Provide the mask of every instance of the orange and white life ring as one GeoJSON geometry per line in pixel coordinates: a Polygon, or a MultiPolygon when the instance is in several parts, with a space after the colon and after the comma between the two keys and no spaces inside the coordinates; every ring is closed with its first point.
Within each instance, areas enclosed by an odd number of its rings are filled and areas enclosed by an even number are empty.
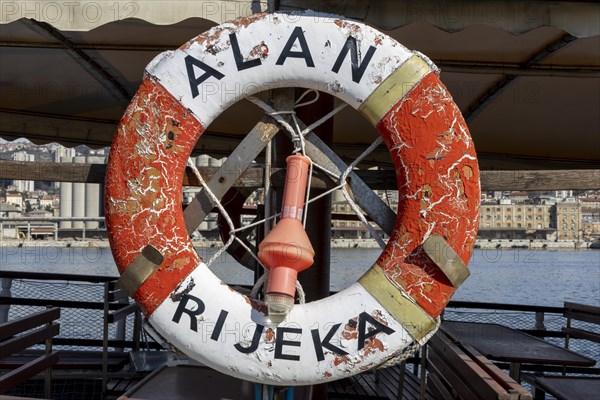
{"type": "Polygon", "coordinates": [[[409,50],[388,36],[361,23],[307,12],[298,14],[261,14],[222,24],[197,37],[176,50],[160,54],[147,66],[145,78],[121,121],[111,149],[106,182],[106,219],[111,246],[123,283],[143,309],[152,327],[178,350],[218,370],[251,381],[275,384],[297,385],[339,379],[368,369],[389,360],[415,341],[422,344],[435,332],[439,316],[457,287],[468,274],[466,267],[475,243],[480,195],[478,167],[474,147],[461,113],[439,79],[436,67],[423,55],[409,50]],[[234,291],[214,276],[196,253],[185,229],[181,203],[181,185],[187,159],[203,131],[223,110],[240,99],[267,88],[297,86],[328,92],[349,104],[372,122],[387,144],[395,165],[399,193],[398,218],[386,248],[373,266],[357,283],[326,299],[294,307],[283,322],[274,325],[265,314],[264,304],[234,291]]]}

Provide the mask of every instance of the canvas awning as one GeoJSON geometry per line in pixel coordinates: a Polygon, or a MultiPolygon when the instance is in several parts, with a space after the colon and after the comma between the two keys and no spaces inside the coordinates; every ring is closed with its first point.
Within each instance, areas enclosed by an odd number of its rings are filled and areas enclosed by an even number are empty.
{"type": "MultiPolygon", "coordinates": [[[[306,8],[343,14],[379,28],[409,48],[422,51],[442,68],[442,77],[468,121],[484,169],[600,168],[600,5],[592,2],[551,1],[414,2],[388,1],[282,1],[278,2],[256,1],[175,1],[79,2],[70,9],[61,2],[3,2],[0,30],[0,135],[8,141],[23,136],[37,143],[58,142],[69,146],[84,144],[95,147],[109,146],[119,119],[142,78],[144,67],[160,52],[174,48],[222,21],[266,10],[268,5],[283,10],[306,8]]],[[[198,144],[197,150],[219,156],[228,154],[261,116],[261,111],[251,104],[238,103],[213,123],[198,144]]],[[[349,158],[355,156],[377,133],[357,112],[347,109],[336,116],[334,138],[338,153],[349,158]]],[[[382,163],[383,151],[371,156],[371,163],[382,163]]]]}

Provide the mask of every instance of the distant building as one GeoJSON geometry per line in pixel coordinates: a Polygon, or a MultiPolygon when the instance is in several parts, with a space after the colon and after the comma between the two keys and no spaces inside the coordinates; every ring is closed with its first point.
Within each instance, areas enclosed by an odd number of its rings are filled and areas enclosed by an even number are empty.
{"type": "Polygon", "coordinates": [[[581,228],[582,238],[585,240],[594,240],[600,236],[600,198],[581,198],[579,199],[581,206],[581,228]]]}
{"type": "MultiPolygon", "coordinates": [[[[62,160],[68,159],[72,159],[76,154],[76,150],[73,148],[67,148],[61,145],[57,145],[52,152],[52,161],[56,163],[65,162],[62,160]]],[[[60,188],[60,182],[52,182],[52,187],[58,189],[60,188]]]]}
{"type": "Polygon", "coordinates": [[[21,216],[21,212],[20,208],[13,206],[15,205],[4,203],[0,203],[0,217],[10,218],[13,217],[19,217],[21,216]]]}
{"type": "MultiPolygon", "coordinates": [[[[34,191],[34,181],[28,180],[14,180],[12,184],[16,186],[16,190],[20,192],[30,192],[34,191]]],[[[31,162],[35,160],[35,156],[33,154],[29,154],[24,151],[20,151],[12,154],[12,159],[15,161],[22,161],[31,162]]]]}
{"type": "Polygon", "coordinates": [[[581,216],[581,206],[580,202],[572,198],[567,198],[562,201],[559,201],[556,205],[557,240],[580,240],[581,238],[580,230],[581,216]]]}
{"type": "Polygon", "coordinates": [[[542,204],[555,205],[557,202],[557,198],[553,196],[545,195],[541,195],[536,197],[533,199],[534,204],[542,204]]]}
{"type": "Polygon", "coordinates": [[[488,238],[525,239],[523,238],[540,239],[552,239],[555,228],[554,220],[553,216],[554,212],[553,206],[548,204],[513,204],[509,202],[508,204],[485,203],[481,205],[480,212],[480,229],[479,233],[481,237],[488,238]]]}
{"type": "Polygon", "coordinates": [[[514,205],[515,204],[522,203],[526,203],[530,201],[528,193],[523,191],[520,191],[516,192],[511,192],[508,197],[514,205]]]}
{"type": "Polygon", "coordinates": [[[53,215],[53,213],[49,211],[43,210],[35,210],[27,213],[27,217],[39,219],[47,218],[51,218],[53,215]]]}
{"type": "Polygon", "coordinates": [[[516,204],[482,204],[480,214],[480,228],[487,228],[512,229],[516,228],[529,229],[548,229],[553,227],[552,218],[552,211],[550,205],[516,204]]]}
{"type": "Polygon", "coordinates": [[[52,153],[52,161],[57,163],[60,162],[63,157],[74,157],[76,154],[76,150],[73,148],[67,148],[61,145],[58,145],[54,150],[52,153]]]}
{"type": "Polygon", "coordinates": [[[53,196],[43,196],[39,201],[40,205],[41,206],[39,207],[44,209],[49,206],[49,207],[53,208],[54,198],[53,196]]]}
{"type": "Polygon", "coordinates": [[[555,192],[555,196],[557,199],[561,199],[572,198],[573,196],[573,191],[571,190],[560,190],[562,191],[557,191],[555,192]]]}
{"type": "Polygon", "coordinates": [[[594,197],[588,197],[584,198],[578,198],[579,202],[581,203],[582,207],[600,208],[600,198],[594,197]]]}
{"type": "Polygon", "coordinates": [[[29,206],[31,209],[35,209],[39,208],[39,199],[33,198],[27,198],[25,201],[26,204],[29,204],[29,206]]]}
{"type": "Polygon", "coordinates": [[[23,198],[21,194],[19,192],[18,194],[8,193],[6,196],[6,203],[22,208],[23,206],[23,198]]]}

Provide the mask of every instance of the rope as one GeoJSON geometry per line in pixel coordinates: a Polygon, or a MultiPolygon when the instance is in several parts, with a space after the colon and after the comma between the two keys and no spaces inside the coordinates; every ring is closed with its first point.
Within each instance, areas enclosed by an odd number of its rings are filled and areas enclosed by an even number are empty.
{"type": "MultiPolygon", "coordinates": [[[[228,224],[230,231],[234,231],[234,225],[229,215],[226,211],[218,198],[214,194],[210,189],[201,175],[191,158],[188,161],[188,165],[191,169],[194,174],[199,181],[201,185],[208,195],[212,202],[216,205],[228,224]]],[[[229,238],[225,245],[214,254],[207,263],[207,266],[210,266],[223,252],[227,250],[227,249],[235,239],[235,234],[230,234],[229,238]]]]}
{"type": "MultiPolygon", "coordinates": [[[[364,215],[349,194],[345,184],[341,190],[344,196],[352,209],[361,221],[367,228],[382,249],[386,247],[386,244],[374,228],[366,219],[364,215]]],[[[374,150],[378,146],[383,142],[383,138],[379,135],[373,143],[350,164],[343,173],[340,178],[340,182],[345,182],[348,176],[360,161],[374,150]]]]}
{"type": "Polygon", "coordinates": [[[325,122],[347,106],[347,104],[343,103],[334,108],[331,112],[330,112],[323,117],[313,123],[305,128],[301,133],[303,136],[310,132],[325,122]]]}
{"type": "MultiPolygon", "coordinates": [[[[416,352],[420,350],[421,346],[416,340],[411,345],[400,351],[397,355],[393,355],[387,360],[377,366],[376,369],[380,369],[390,367],[404,361],[413,356],[416,352]]],[[[438,330],[441,324],[441,319],[439,316],[436,320],[436,325],[431,334],[432,335],[438,330]]]]}
{"type": "Polygon", "coordinates": [[[414,355],[418,351],[419,351],[421,347],[419,343],[415,341],[410,345],[401,351],[400,351],[398,355],[393,355],[392,357],[376,367],[378,369],[388,368],[406,360],[414,355]]]}
{"type": "MultiPolygon", "coordinates": [[[[295,131],[293,127],[282,117],[282,115],[289,114],[293,116],[293,120],[296,113],[294,110],[288,111],[277,111],[270,106],[270,105],[258,98],[250,95],[247,99],[262,109],[268,115],[274,118],[285,129],[294,137],[298,135],[303,138],[306,134],[321,125],[348,105],[344,103],[339,105],[333,110],[306,128],[302,131],[295,131]]],[[[298,104],[294,107],[297,108],[313,103],[316,99],[314,101],[298,104]]],[[[300,99],[305,95],[303,94],[300,99]]]]}
{"type": "MultiPolygon", "coordinates": [[[[277,111],[265,102],[254,96],[246,98],[263,109],[265,113],[273,118],[286,130],[290,133],[294,146],[294,154],[300,153],[310,160],[310,164],[303,219],[303,226],[306,227],[307,211],[309,204],[341,188],[344,196],[352,209],[381,247],[385,247],[386,244],[374,228],[366,219],[364,215],[348,191],[346,182],[349,175],[356,166],[382,142],[382,138],[378,137],[374,142],[339,175],[316,163],[311,158],[306,156],[306,145],[304,136],[331,118],[348,105],[344,104],[339,105],[330,112],[312,124],[301,130],[295,109],[315,103],[319,98],[320,94],[317,90],[308,89],[295,102],[294,110],[288,111],[277,111]],[[310,198],[310,190],[313,172],[314,168],[320,169],[338,182],[337,186],[317,196],[310,198]],[[303,102],[301,101],[310,93],[316,94],[313,99],[303,102]],[[282,116],[290,114],[294,127],[282,116]]],[[[263,268],[264,272],[254,285],[250,293],[250,297],[257,297],[258,293],[268,279],[268,269],[248,247],[245,243],[235,235],[239,232],[267,222],[280,216],[279,213],[236,229],[231,218],[220,201],[210,189],[190,158],[188,165],[213,203],[215,204],[226,221],[229,228],[230,234],[228,241],[207,262],[208,267],[236,240],[263,268]]],[[[296,291],[300,305],[305,303],[305,293],[300,282],[296,280],[296,291]]]]}
{"type": "Polygon", "coordinates": [[[298,108],[312,104],[316,102],[317,102],[320,97],[320,92],[317,90],[313,89],[309,89],[305,91],[304,91],[302,95],[301,94],[297,100],[296,98],[295,107],[296,108],[298,108]],[[312,100],[306,101],[308,102],[301,103],[301,101],[305,96],[309,94],[310,93],[314,93],[316,97],[312,100]]]}
{"type": "MultiPolygon", "coordinates": [[[[251,96],[248,100],[260,107],[269,115],[276,119],[292,136],[292,138],[298,138],[300,141],[300,150],[305,156],[305,147],[304,136],[325,122],[347,106],[345,103],[338,106],[333,110],[300,132],[300,130],[295,111],[277,111],[263,101],[255,97],[251,96]],[[297,128],[296,131],[281,115],[290,113],[297,128]]],[[[348,176],[360,161],[374,150],[378,146],[382,143],[383,139],[379,136],[363,153],[350,164],[338,179],[339,186],[334,189],[326,192],[328,194],[340,188],[344,196],[352,209],[377,242],[382,249],[387,245],[371,224],[366,219],[358,206],[351,197],[347,190],[345,183],[348,176]]],[[[311,161],[311,177],[313,164],[331,175],[336,175],[321,166],[311,161]]],[[[323,194],[312,199],[305,201],[305,208],[312,202],[322,197],[327,194],[323,194]]],[[[305,91],[299,100],[303,98],[309,91],[305,91]]],[[[302,105],[313,104],[310,102],[300,104],[302,105]]],[[[304,224],[306,220],[306,211],[305,209],[304,224]]],[[[309,194],[310,186],[307,192],[309,194]]]]}
{"type": "Polygon", "coordinates": [[[305,304],[306,300],[305,299],[305,293],[301,284],[299,280],[296,280],[296,292],[298,296],[299,302],[299,304],[305,304]]]}
{"type": "Polygon", "coordinates": [[[263,286],[268,277],[269,273],[267,269],[259,278],[256,282],[251,290],[250,295],[248,296],[255,298],[258,296],[259,291],[263,286]]]}

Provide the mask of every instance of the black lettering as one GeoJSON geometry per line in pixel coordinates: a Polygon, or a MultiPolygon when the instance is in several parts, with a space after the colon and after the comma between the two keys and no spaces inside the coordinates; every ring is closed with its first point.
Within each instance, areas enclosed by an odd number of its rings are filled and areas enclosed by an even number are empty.
{"type": "Polygon", "coordinates": [[[205,81],[210,77],[213,76],[219,80],[221,80],[225,75],[201,61],[197,59],[190,55],[187,55],[185,59],[187,73],[191,91],[193,99],[199,95],[198,86],[205,81]],[[197,78],[195,74],[194,66],[201,68],[205,72],[197,78]]]}
{"type": "Polygon", "coordinates": [[[228,315],[228,312],[224,310],[221,310],[214,329],[212,333],[210,338],[215,341],[217,341],[220,334],[223,328],[226,319],[228,315]]]}
{"type": "Polygon", "coordinates": [[[385,325],[374,318],[366,312],[362,312],[359,316],[358,337],[358,351],[365,347],[364,346],[366,341],[373,336],[381,332],[389,335],[395,332],[393,329],[385,325]],[[366,325],[367,321],[376,328],[370,329],[369,332],[366,332],[366,325]]]}
{"type": "Polygon", "coordinates": [[[235,60],[238,71],[240,71],[262,65],[261,64],[261,60],[260,58],[244,61],[239,45],[236,34],[232,32],[229,36],[232,49],[234,56],[234,60],[235,60]]]}
{"type": "Polygon", "coordinates": [[[351,60],[352,78],[355,83],[360,83],[362,77],[374,54],[376,49],[374,46],[370,46],[363,60],[359,63],[359,59],[356,39],[349,35],[332,69],[333,72],[338,73],[349,51],[351,55],[351,60]]]}
{"type": "Polygon", "coordinates": [[[283,354],[283,346],[289,346],[300,347],[300,342],[288,340],[284,340],[284,334],[287,333],[301,334],[303,329],[297,328],[286,328],[278,327],[276,331],[275,349],[274,358],[286,360],[299,361],[301,357],[297,355],[283,354]]]}
{"type": "Polygon", "coordinates": [[[311,330],[316,356],[318,361],[322,361],[326,358],[324,356],[323,347],[339,355],[343,356],[348,354],[348,353],[334,345],[330,343],[330,341],[342,323],[338,323],[331,328],[325,337],[323,341],[321,341],[319,331],[318,329],[311,330]]]}
{"type": "Polygon", "coordinates": [[[190,329],[197,332],[197,319],[194,317],[201,315],[205,310],[205,305],[202,300],[196,297],[189,294],[185,294],[181,299],[173,317],[172,322],[179,323],[181,318],[184,313],[190,316],[190,329]],[[195,310],[190,309],[186,308],[187,304],[190,300],[196,303],[197,307],[195,310]]]}
{"type": "Polygon", "coordinates": [[[287,58],[302,58],[305,60],[307,67],[315,67],[315,66],[302,29],[301,27],[296,27],[293,31],[283,49],[281,54],[276,62],[276,65],[283,65],[287,58]],[[297,39],[299,44],[302,51],[293,51],[291,50],[297,39]]]}
{"type": "Polygon", "coordinates": [[[258,347],[260,339],[261,336],[264,329],[264,326],[257,324],[253,337],[251,344],[247,347],[243,347],[240,343],[235,344],[234,346],[238,351],[242,353],[247,354],[254,352],[258,347]]]}

